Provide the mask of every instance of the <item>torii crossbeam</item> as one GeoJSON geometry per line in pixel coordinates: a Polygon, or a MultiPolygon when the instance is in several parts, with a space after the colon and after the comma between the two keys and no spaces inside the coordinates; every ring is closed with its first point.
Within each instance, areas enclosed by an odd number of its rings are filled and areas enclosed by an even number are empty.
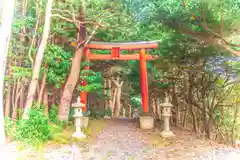
{"type": "MultiPolygon", "coordinates": [[[[148,82],[146,61],[149,60],[153,60],[157,58],[157,56],[147,55],[146,50],[150,49],[154,49],[158,48],[158,43],[154,42],[138,42],[122,43],[92,42],[85,47],[84,54],[86,62],[88,62],[91,60],[139,60],[140,62],[140,76],[141,90],[142,104],[143,112],[148,112],[149,110],[148,89],[148,82]],[[96,50],[111,50],[111,54],[95,54],[91,51],[95,49],[96,50]],[[132,54],[120,54],[121,50],[134,50],[138,51],[138,53],[132,54]]],[[[82,102],[82,103],[87,104],[87,92],[83,90],[80,94],[80,95],[82,102]]],[[[86,86],[88,82],[85,81],[81,82],[81,86],[86,86]]],[[[89,70],[89,66],[85,66],[85,70],[89,70]]],[[[84,108],[83,111],[86,111],[86,108],[84,108]]]]}

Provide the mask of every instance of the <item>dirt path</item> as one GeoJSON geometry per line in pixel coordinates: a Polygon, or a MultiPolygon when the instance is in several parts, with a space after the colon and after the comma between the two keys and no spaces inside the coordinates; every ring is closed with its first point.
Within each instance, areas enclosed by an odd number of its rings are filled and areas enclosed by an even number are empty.
{"type": "MultiPolygon", "coordinates": [[[[155,129],[146,131],[140,130],[135,122],[120,120],[115,121],[111,120],[107,120],[105,126],[99,134],[94,139],[91,143],[83,143],[68,145],[64,145],[48,146],[45,150],[44,158],[47,160],[240,160],[240,151],[232,148],[227,148],[214,142],[196,137],[189,132],[174,128],[173,130],[176,134],[175,138],[165,139],[160,136],[160,131],[157,126],[155,129]]],[[[15,160],[20,160],[18,155],[29,155],[22,160],[35,160],[36,153],[31,151],[26,151],[19,153],[15,143],[11,143],[1,148],[0,146],[0,154],[2,159],[15,160]]]]}
{"type": "Polygon", "coordinates": [[[173,138],[169,139],[165,139],[160,137],[160,131],[156,129],[149,131],[145,131],[138,129],[136,123],[122,120],[124,121],[108,121],[106,127],[96,138],[95,149],[92,159],[101,160],[152,160],[194,160],[228,160],[226,159],[236,160],[240,159],[240,151],[224,148],[220,146],[213,142],[195,137],[192,133],[175,129],[174,130],[177,136],[173,138]]]}

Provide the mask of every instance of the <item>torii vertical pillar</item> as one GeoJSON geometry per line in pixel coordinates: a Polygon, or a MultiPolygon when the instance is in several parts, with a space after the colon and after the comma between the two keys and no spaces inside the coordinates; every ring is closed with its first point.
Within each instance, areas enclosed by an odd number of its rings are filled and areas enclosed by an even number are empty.
{"type": "Polygon", "coordinates": [[[149,105],[148,100],[148,84],[147,69],[146,58],[145,54],[145,50],[143,49],[141,49],[140,52],[140,76],[141,92],[142,104],[143,112],[147,113],[149,110],[148,103],[149,105]]]}
{"type": "MultiPolygon", "coordinates": [[[[88,92],[86,91],[81,91],[80,93],[81,103],[85,104],[83,108],[82,106],[82,111],[85,112],[86,112],[87,100],[88,92]]],[[[89,48],[85,47],[87,48],[84,48],[84,52],[85,62],[89,63],[89,59],[88,56],[90,51],[89,48]]],[[[88,83],[87,82],[84,78],[83,81],[81,83],[82,86],[87,86],[88,83]]],[[[88,71],[89,69],[89,64],[87,64],[84,68],[85,71],[88,71]]],[[[84,76],[85,78],[87,75],[87,73],[85,73],[84,76]]]]}

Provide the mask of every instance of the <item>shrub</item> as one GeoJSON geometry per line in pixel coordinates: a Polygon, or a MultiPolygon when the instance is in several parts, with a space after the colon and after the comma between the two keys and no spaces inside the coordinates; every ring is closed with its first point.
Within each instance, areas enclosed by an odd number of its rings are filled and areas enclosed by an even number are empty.
{"type": "Polygon", "coordinates": [[[48,120],[48,119],[43,113],[41,109],[33,108],[29,110],[29,119],[24,119],[17,122],[16,129],[16,135],[15,139],[18,140],[22,141],[32,146],[38,146],[41,144],[42,144],[47,141],[50,137],[50,126],[48,120]]]}
{"type": "Polygon", "coordinates": [[[8,117],[6,117],[4,123],[5,128],[5,132],[6,136],[10,138],[10,139],[14,139],[14,137],[16,133],[15,126],[14,127],[14,122],[8,117]]]}
{"type": "Polygon", "coordinates": [[[52,105],[52,106],[49,112],[49,118],[50,122],[52,122],[56,124],[60,123],[59,122],[58,115],[58,106],[56,105],[52,105]]]}

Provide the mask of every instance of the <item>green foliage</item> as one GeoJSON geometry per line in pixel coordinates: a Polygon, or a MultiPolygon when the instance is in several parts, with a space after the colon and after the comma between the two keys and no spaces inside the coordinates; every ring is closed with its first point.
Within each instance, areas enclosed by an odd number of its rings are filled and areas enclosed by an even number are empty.
{"type": "Polygon", "coordinates": [[[31,76],[31,70],[33,69],[29,68],[21,67],[17,66],[13,66],[11,67],[12,71],[12,75],[13,73],[14,78],[23,78],[26,77],[24,78],[29,77],[31,76]]]}
{"type": "Polygon", "coordinates": [[[112,112],[110,108],[111,107],[107,107],[106,111],[105,109],[105,114],[103,115],[108,116],[110,116],[111,118],[112,112]]]}
{"type": "Polygon", "coordinates": [[[61,47],[56,45],[48,45],[47,49],[46,49],[44,57],[44,61],[46,68],[41,71],[46,72],[47,72],[47,82],[50,84],[55,84],[55,87],[58,88],[63,84],[68,74],[68,72],[71,66],[71,62],[70,58],[72,57],[72,54],[68,51],[61,47]]]}
{"type": "Polygon", "coordinates": [[[89,107],[90,113],[90,115],[89,116],[93,118],[98,118],[96,119],[100,118],[103,118],[105,115],[105,111],[97,111],[90,108],[89,107]]]}
{"type": "Polygon", "coordinates": [[[41,109],[33,108],[30,110],[29,111],[29,119],[23,119],[17,122],[16,130],[16,134],[15,139],[18,140],[22,141],[29,145],[34,146],[38,146],[41,144],[42,144],[47,141],[50,137],[50,128],[49,124],[48,119],[43,113],[41,109]]]}
{"type": "Polygon", "coordinates": [[[51,105],[51,108],[49,112],[49,118],[50,122],[52,122],[56,124],[59,124],[58,113],[58,106],[57,105],[53,105],[52,107],[51,105]]]}
{"type": "Polygon", "coordinates": [[[12,139],[13,139],[16,134],[16,132],[15,128],[14,123],[10,118],[6,117],[4,122],[5,132],[6,136],[12,139]]]}
{"type": "Polygon", "coordinates": [[[84,79],[89,83],[85,86],[80,86],[79,90],[82,91],[93,92],[100,91],[98,90],[103,89],[103,78],[101,72],[95,72],[91,70],[87,71],[83,71],[85,70],[81,71],[80,75],[80,79],[84,79]],[[87,76],[84,76],[84,74],[87,74],[87,76]]]}

